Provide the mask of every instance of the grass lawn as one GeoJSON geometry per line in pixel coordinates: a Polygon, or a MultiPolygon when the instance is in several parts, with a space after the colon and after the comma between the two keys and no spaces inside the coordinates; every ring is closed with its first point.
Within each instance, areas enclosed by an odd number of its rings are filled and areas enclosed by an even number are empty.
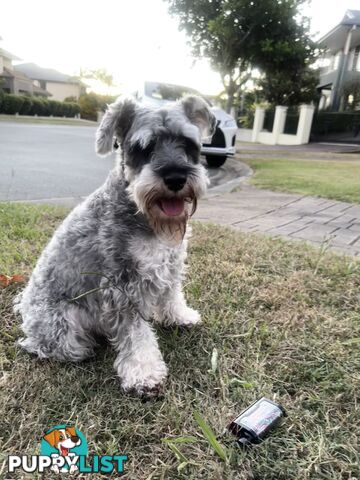
{"type": "MultiPolygon", "coordinates": [[[[164,397],[147,402],[122,394],[112,367],[114,352],[105,346],[99,347],[97,358],[77,365],[38,360],[18,349],[14,344],[20,334],[18,321],[11,311],[11,301],[21,285],[14,284],[0,290],[1,385],[0,398],[0,415],[2,422],[0,437],[0,455],[17,454],[37,454],[41,435],[50,427],[63,423],[75,424],[87,437],[90,455],[112,455],[120,452],[129,455],[124,478],[134,480],[166,479],[243,480],[347,480],[359,478],[357,444],[360,432],[355,417],[359,344],[356,339],[355,325],[360,313],[360,263],[304,246],[261,237],[241,234],[219,227],[196,223],[190,249],[186,294],[190,304],[201,311],[204,324],[190,331],[157,329],[163,354],[169,366],[169,376],[164,397]],[[214,452],[192,414],[196,409],[219,437],[228,421],[262,395],[280,402],[287,409],[288,419],[260,445],[246,452],[237,450],[231,437],[218,438],[227,455],[226,463],[214,452]],[[192,443],[170,443],[162,440],[193,436],[192,443]],[[211,361],[215,348],[218,354],[217,362],[211,361]]],[[[0,204],[0,273],[29,275],[41,249],[64,214],[64,210],[50,207],[0,204]]],[[[41,478],[18,473],[13,478],[41,478]]],[[[3,470],[0,478],[11,478],[3,470]]],[[[97,479],[110,477],[97,475],[97,479]]]]}
{"type": "Polygon", "coordinates": [[[251,179],[251,183],[259,188],[317,196],[343,201],[355,203],[360,203],[360,161],[343,160],[339,161],[313,160],[304,160],[268,158],[244,159],[254,170],[255,176],[251,179]]]}

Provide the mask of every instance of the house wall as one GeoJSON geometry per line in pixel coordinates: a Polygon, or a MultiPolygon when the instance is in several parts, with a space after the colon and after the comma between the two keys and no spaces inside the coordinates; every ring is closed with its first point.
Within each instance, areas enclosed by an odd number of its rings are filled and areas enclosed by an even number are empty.
{"type": "Polygon", "coordinates": [[[47,81],[45,87],[48,92],[52,94],[51,99],[56,100],[62,101],[66,98],[70,96],[75,96],[78,100],[80,93],[80,86],[77,84],[51,82],[47,81]]]}
{"type": "Polygon", "coordinates": [[[9,68],[7,69],[13,70],[13,66],[12,65],[11,60],[7,59],[7,58],[0,55],[0,74],[2,74],[4,69],[4,67],[9,68]]]}
{"type": "Polygon", "coordinates": [[[33,92],[33,86],[31,80],[27,81],[15,78],[13,81],[13,93],[17,94],[21,94],[25,92],[29,93],[27,94],[32,94],[33,92]]]}

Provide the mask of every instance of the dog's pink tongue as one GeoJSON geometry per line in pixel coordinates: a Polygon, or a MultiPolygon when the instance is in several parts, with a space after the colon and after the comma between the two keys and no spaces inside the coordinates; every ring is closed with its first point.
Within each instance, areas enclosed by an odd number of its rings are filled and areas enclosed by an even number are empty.
{"type": "Polygon", "coordinates": [[[68,451],[69,449],[64,447],[60,445],[61,450],[61,454],[62,456],[66,456],[68,455],[68,451]]]}
{"type": "Polygon", "coordinates": [[[183,212],[184,208],[184,200],[182,199],[176,198],[172,198],[170,199],[162,199],[161,202],[161,207],[165,214],[169,216],[175,216],[179,215],[183,212]]]}

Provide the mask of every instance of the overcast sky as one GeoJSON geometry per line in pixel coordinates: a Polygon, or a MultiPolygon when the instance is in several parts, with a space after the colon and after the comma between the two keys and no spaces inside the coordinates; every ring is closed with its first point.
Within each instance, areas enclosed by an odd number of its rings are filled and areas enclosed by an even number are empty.
{"type": "MultiPolygon", "coordinates": [[[[186,35],[178,31],[178,22],[167,14],[167,4],[161,0],[103,0],[99,1],[81,0],[19,0],[2,2],[0,20],[0,35],[3,39],[0,45],[20,57],[23,61],[36,63],[43,67],[55,68],[65,73],[74,74],[78,73],[80,68],[105,68],[114,75],[116,82],[133,85],[146,79],[171,82],[191,86],[206,94],[217,94],[221,88],[218,73],[212,72],[206,61],[195,63],[186,44],[186,35]]],[[[347,9],[360,9],[360,0],[312,0],[311,5],[305,8],[305,13],[312,18],[312,33],[324,34],[341,20],[347,9]]]]}

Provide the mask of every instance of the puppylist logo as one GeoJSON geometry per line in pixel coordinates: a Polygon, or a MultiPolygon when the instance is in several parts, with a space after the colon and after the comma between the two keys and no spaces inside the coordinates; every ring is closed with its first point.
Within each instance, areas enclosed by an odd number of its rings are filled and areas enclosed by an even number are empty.
{"type": "Polygon", "coordinates": [[[64,425],[59,425],[49,430],[41,439],[40,450],[40,455],[12,455],[8,457],[8,472],[12,473],[19,469],[27,473],[32,473],[37,472],[41,473],[49,471],[56,473],[68,473],[72,474],[77,473],[110,473],[115,472],[121,474],[124,472],[124,464],[128,459],[128,455],[120,455],[88,456],[88,445],[85,437],[77,428],[64,425]]]}

